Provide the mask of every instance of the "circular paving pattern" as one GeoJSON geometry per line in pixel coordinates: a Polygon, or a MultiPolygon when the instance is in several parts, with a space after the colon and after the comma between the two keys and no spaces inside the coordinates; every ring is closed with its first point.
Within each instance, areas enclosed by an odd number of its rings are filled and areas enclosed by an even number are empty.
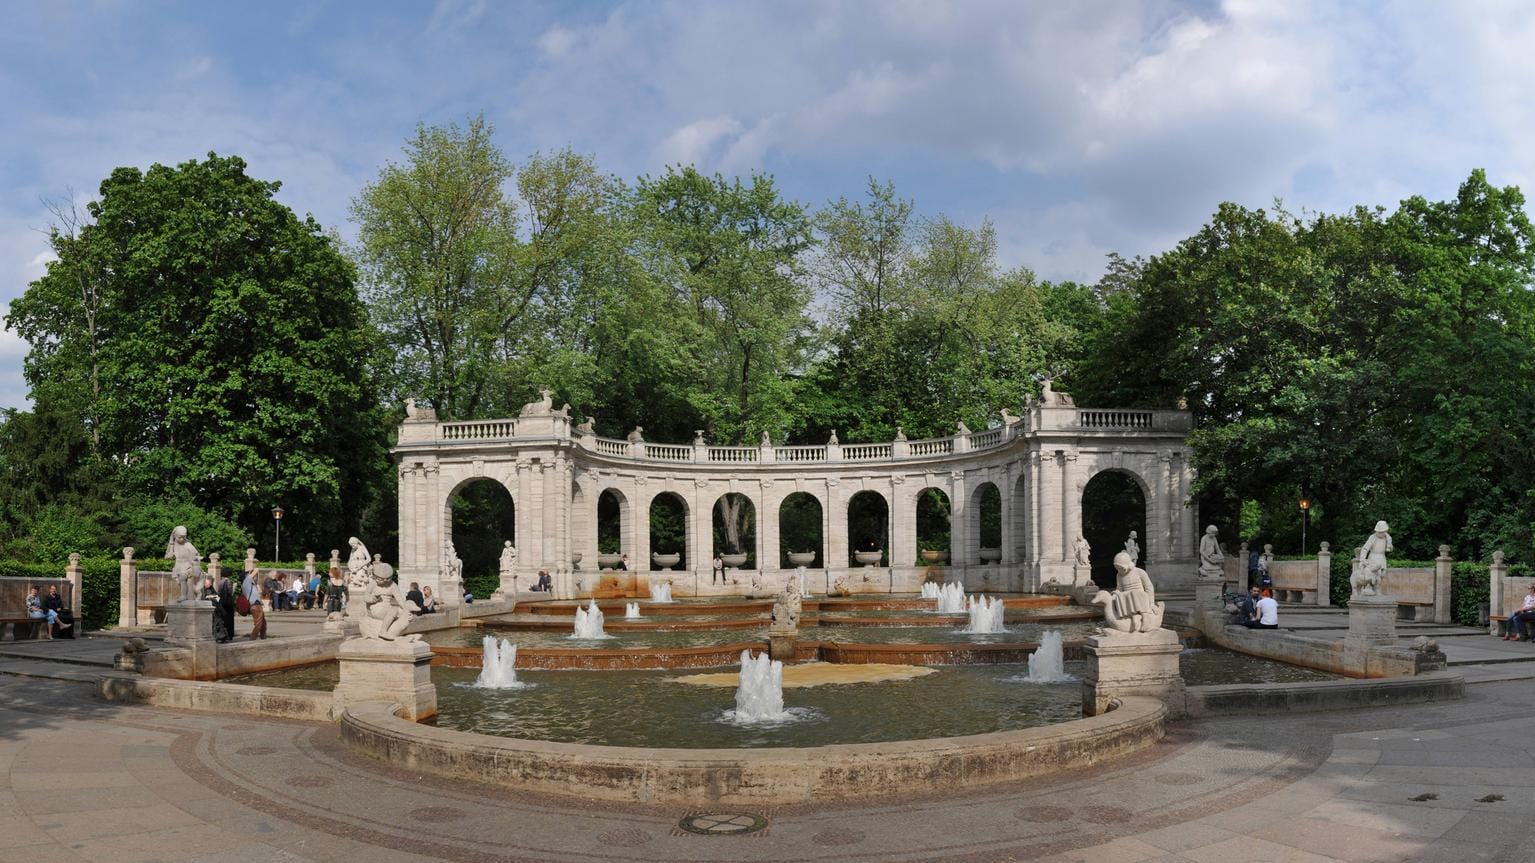
{"type": "Polygon", "coordinates": [[[1111,806],[1097,808],[1084,811],[1081,815],[1082,820],[1097,824],[1118,824],[1128,822],[1134,817],[1132,812],[1124,808],[1111,806]]]}
{"type": "Polygon", "coordinates": [[[1171,773],[1165,773],[1157,774],[1153,777],[1158,781],[1163,784],[1174,786],[1189,786],[1202,783],[1205,779],[1197,774],[1187,773],[1171,773]]]}
{"type": "Polygon", "coordinates": [[[768,820],[763,816],[751,813],[711,812],[685,816],[678,823],[679,828],[691,834],[716,836],[725,835],[741,835],[760,831],[768,826],[768,820]]]}
{"type": "Polygon", "coordinates": [[[292,787],[301,788],[321,788],[328,787],[334,784],[334,780],[330,777],[321,775],[300,775],[291,777],[287,780],[287,784],[292,787]]]}
{"type": "Polygon", "coordinates": [[[833,827],[812,835],[811,840],[814,844],[822,846],[840,846],[856,844],[864,841],[866,837],[865,832],[855,829],[833,827]]]}
{"type": "Polygon", "coordinates": [[[411,810],[410,814],[413,818],[426,821],[439,821],[446,822],[460,820],[468,816],[463,810],[450,807],[438,806],[423,806],[411,810]]]}
{"type": "Polygon", "coordinates": [[[238,754],[249,756],[261,756],[274,754],[277,750],[275,747],[265,746],[248,746],[238,750],[238,754]]]}
{"type": "Polygon", "coordinates": [[[649,832],[636,828],[621,828],[600,833],[597,837],[598,841],[606,845],[618,847],[638,847],[651,841],[654,837],[649,832]]]}
{"type": "Polygon", "coordinates": [[[1020,820],[1043,823],[1063,822],[1071,819],[1074,810],[1062,806],[1042,805],[1020,808],[1014,812],[1014,817],[1020,820]]]}

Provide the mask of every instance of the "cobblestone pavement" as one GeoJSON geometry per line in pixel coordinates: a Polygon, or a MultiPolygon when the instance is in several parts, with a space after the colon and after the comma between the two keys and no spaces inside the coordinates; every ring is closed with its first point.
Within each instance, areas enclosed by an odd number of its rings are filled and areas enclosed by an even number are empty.
{"type": "Polygon", "coordinates": [[[1535,802],[1535,688],[1527,681],[1478,684],[1463,702],[1346,713],[1295,714],[1180,724],[1161,746],[1110,766],[982,792],[849,805],[803,806],[744,812],[768,819],[765,828],[718,831],[742,810],[625,807],[581,803],[426,777],[354,755],[340,746],[334,726],[120,706],[98,702],[84,684],[0,675],[0,861],[252,861],[353,860],[365,863],[434,859],[461,861],[859,861],[863,860],[1030,861],[1433,861],[1529,861],[1535,802]]]}

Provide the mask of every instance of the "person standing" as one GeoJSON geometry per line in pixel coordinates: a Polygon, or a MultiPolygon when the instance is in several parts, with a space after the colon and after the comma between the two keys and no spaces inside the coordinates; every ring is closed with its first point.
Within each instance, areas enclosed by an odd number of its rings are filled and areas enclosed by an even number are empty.
{"type": "Polygon", "coordinates": [[[220,640],[226,643],[233,640],[234,632],[235,607],[236,603],[234,588],[230,579],[222,573],[215,583],[215,591],[217,599],[217,612],[223,623],[223,636],[220,640]]]}
{"type": "Polygon", "coordinates": [[[723,573],[724,565],[722,557],[719,553],[716,553],[713,559],[711,584],[724,580],[723,573]]]}
{"type": "Polygon", "coordinates": [[[343,613],[346,594],[346,583],[340,567],[334,564],[330,567],[326,592],[325,608],[328,614],[338,615],[343,613]]]}
{"type": "Polygon", "coordinates": [[[252,569],[246,576],[243,582],[241,592],[249,604],[252,621],[251,640],[265,639],[266,635],[266,625],[263,602],[264,583],[258,570],[252,569]]]}

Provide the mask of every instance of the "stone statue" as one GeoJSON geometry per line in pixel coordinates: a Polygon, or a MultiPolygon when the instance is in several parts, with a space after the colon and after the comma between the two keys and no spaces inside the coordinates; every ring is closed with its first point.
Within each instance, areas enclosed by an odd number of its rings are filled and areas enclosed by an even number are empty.
{"type": "Polygon", "coordinates": [[[831,432],[828,442],[828,445],[839,445],[839,439],[837,433],[834,428],[831,432]]]}
{"type": "Polygon", "coordinates": [[[791,577],[787,581],[783,590],[775,601],[772,610],[770,630],[797,630],[802,610],[802,597],[798,579],[791,577]]]}
{"type": "Polygon", "coordinates": [[[175,561],[172,571],[172,578],[180,587],[180,601],[196,601],[203,574],[200,563],[201,556],[194,546],[188,541],[188,529],[184,526],[176,526],[169,539],[164,557],[175,561]]]}
{"type": "Polygon", "coordinates": [[[1075,561],[1076,566],[1091,566],[1090,558],[1091,550],[1089,543],[1080,534],[1074,543],[1075,561]]]}
{"type": "Polygon", "coordinates": [[[1224,561],[1225,557],[1218,540],[1218,528],[1214,525],[1209,525],[1200,541],[1199,550],[1199,562],[1198,573],[1200,578],[1209,579],[1224,579],[1224,561]]]}
{"type": "Polygon", "coordinates": [[[1091,601],[1103,607],[1106,626],[1100,629],[1101,634],[1150,632],[1161,628],[1166,603],[1156,602],[1154,586],[1148,574],[1136,565],[1127,552],[1120,552],[1113,558],[1117,575],[1116,588],[1112,593],[1099,590],[1091,601]]]}
{"type": "Polygon", "coordinates": [[[583,434],[595,434],[595,422],[593,418],[589,417],[584,421],[576,426],[576,430],[583,434]]]}
{"type": "Polygon", "coordinates": [[[349,590],[356,591],[359,595],[366,590],[370,580],[371,556],[365,545],[357,537],[352,537],[347,541],[351,550],[347,563],[347,585],[349,590]]]}
{"type": "Polygon", "coordinates": [[[1138,532],[1132,529],[1124,545],[1124,551],[1130,555],[1132,560],[1138,562],[1140,555],[1140,548],[1138,542],[1138,532]]]}
{"type": "Polygon", "coordinates": [[[1351,581],[1352,595],[1357,596],[1373,596],[1379,593],[1381,579],[1388,566],[1387,555],[1393,550],[1392,539],[1389,534],[1387,522],[1383,520],[1376,523],[1373,533],[1358,550],[1355,557],[1351,581]]]}
{"type": "Polygon", "coordinates": [[[1258,565],[1259,572],[1266,575],[1270,570],[1274,555],[1272,544],[1264,544],[1262,554],[1259,556],[1258,565]]]}
{"type": "Polygon", "coordinates": [[[519,413],[521,417],[550,415],[554,413],[552,398],[552,392],[546,388],[539,389],[540,397],[538,401],[530,402],[523,405],[519,413]]]}
{"type": "Polygon", "coordinates": [[[971,434],[971,431],[963,421],[958,421],[956,424],[956,435],[967,435],[971,434]]]}
{"type": "Polygon", "coordinates": [[[761,435],[760,442],[760,446],[765,447],[769,447],[772,445],[770,435],[765,429],[761,435]]]}
{"type": "Polygon", "coordinates": [[[706,446],[706,441],[704,435],[704,431],[700,429],[701,430],[695,430],[695,436],[692,442],[694,446],[706,446]]]}
{"type": "Polygon", "coordinates": [[[361,637],[389,641],[399,640],[412,641],[419,640],[419,635],[402,635],[411,619],[393,576],[392,566],[381,562],[370,564],[370,571],[362,596],[362,613],[358,619],[361,637]]]}
{"type": "Polygon", "coordinates": [[[643,442],[643,428],[640,426],[636,426],[627,436],[627,441],[631,443],[643,442]]]}
{"type": "Polygon", "coordinates": [[[406,419],[413,421],[436,421],[436,416],[435,409],[429,408],[423,408],[418,406],[416,398],[407,398],[405,401],[406,419]]]}
{"type": "Polygon", "coordinates": [[[503,548],[499,560],[499,576],[502,584],[510,584],[515,593],[515,565],[517,557],[517,552],[511,541],[504,541],[503,548]]]}

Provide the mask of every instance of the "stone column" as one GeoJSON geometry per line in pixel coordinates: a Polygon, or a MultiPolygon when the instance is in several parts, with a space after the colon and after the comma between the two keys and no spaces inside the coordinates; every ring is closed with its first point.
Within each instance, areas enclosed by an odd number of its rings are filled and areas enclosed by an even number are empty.
{"type": "Polygon", "coordinates": [[[1178,521],[1177,509],[1181,506],[1173,464],[1172,454],[1168,452],[1158,453],[1158,460],[1161,466],[1160,477],[1162,489],[1162,504],[1159,509],[1165,514],[1164,528],[1161,532],[1157,559],[1165,562],[1173,559],[1177,543],[1178,521]]]}
{"type": "Polygon", "coordinates": [[[1493,635],[1499,635],[1499,623],[1490,619],[1491,615],[1501,614],[1504,601],[1504,589],[1507,570],[1504,552],[1498,550],[1493,552],[1493,560],[1489,570],[1489,632],[1493,635]]]}
{"type": "Polygon", "coordinates": [[[216,552],[210,554],[207,569],[206,576],[213,579],[216,587],[218,581],[222,576],[221,556],[216,552]]]}
{"type": "Polygon", "coordinates": [[[535,509],[532,474],[526,461],[519,457],[511,466],[511,488],[514,499],[514,544],[519,551],[514,569],[517,583],[530,586],[536,584],[538,568],[538,549],[541,544],[539,535],[534,524],[533,513],[535,509]]]}
{"type": "MultiPolygon", "coordinates": [[[[692,489],[690,494],[689,511],[692,533],[699,537],[697,554],[689,560],[690,568],[697,574],[698,590],[702,591],[706,583],[712,591],[724,588],[714,582],[713,567],[713,512],[716,498],[706,479],[696,478],[690,482],[692,489]]],[[[728,570],[725,578],[731,577],[728,570]]]]}
{"type": "Polygon", "coordinates": [[[1451,593],[1453,560],[1450,555],[1450,547],[1442,543],[1438,548],[1438,555],[1435,562],[1434,601],[1434,623],[1443,625],[1451,623],[1451,593]]]}
{"type": "MultiPolygon", "coordinates": [[[[979,563],[978,529],[972,528],[973,514],[971,510],[966,472],[957,470],[951,473],[951,486],[950,503],[951,507],[950,524],[951,537],[950,542],[951,566],[968,567],[979,563]]],[[[976,520],[975,528],[979,526],[976,520]]]]}
{"type": "Polygon", "coordinates": [[[647,573],[651,572],[650,521],[650,510],[652,497],[645,477],[635,477],[635,510],[636,514],[633,538],[634,542],[633,549],[630,553],[630,569],[647,578],[647,573]]]}
{"type": "Polygon", "coordinates": [[[1021,556],[1016,550],[1020,538],[1014,521],[1016,504],[1015,500],[1017,480],[1016,464],[1008,464],[1002,481],[1003,485],[999,490],[1001,529],[1000,535],[1001,557],[999,563],[1006,568],[1011,568],[1017,564],[1021,556]]]}
{"type": "Polygon", "coordinates": [[[841,502],[838,479],[830,478],[825,481],[824,491],[821,496],[822,510],[822,523],[823,567],[826,571],[829,582],[834,581],[833,572],[846,571],[850,562],[847,529],[847,515],[845,505],[841,502]]]}
{"type": "Polygon", "coordinates": [[[1114,699],[1126,696],[1146,696],[1158,698],[1166,704],[1169,714],[1175,718],[1185,714],[1185,685],[1179,669],[1179,656],[1182,646],[1176,631],[1164,628],[1142,633],[1116,633],[1091,637],[1086,641],[1089,665],[1083,680],[1083,713],[1090,716],[1106,713],[1114,699]]]}
{"type": "Polygon", "coordinates": [[[758,507],[756,514],[757,526],[757,554],[758,568],[763,571],[776,573],[782,569],[780,550],[780,528],[778,515],[783,495],[777,491],[774,480],[764,479],[761,483],[760,499],[753,504],[758,507]]]}
{"type": "Polygon", "coordinates": [[[906,491],[908,485],[902,476],[902,482],[897,486],[893,481],[887,492],[888,498],[887,519],[889,523],[889,541],[885,550],[891,568],[904,567],[911,569],[917,565],[918,550],[917,522],[916,517],[917,494],[906,491]]]}
{"type": "Polygon", "coordinates": [[[64,577],[70,584],[70,596],[69,607],[77,628],[76,633],[83,631],[82,614],[83,571],[80,566],[80,553],[70,553],[64,577]]]}
{"type": "Polygon", "coordinates": [[[359,637],[346,640],[339,649],[340,680],[334,691],[338,713],[353,704],[364,702],[390,702],[397,706],[396,715],[411,721],[423,721],[437,715],[436,692],[430,678],[431,648],[424,641],[391,640],[359,637]]]}
{"type": "Polygon", "coordinates": [[[1324,607],[1330,606],[1331,562],[1330,542],[1321,541],[1317,557],[1317,578],[1316,605],[1324,607]]]}
{"type": "Polygon", "coordinates": [[[119,612],[118,627],[129,627],[138,625],[138,572],[134,558],[135,548],[124,546],[119,566],[120,578],[119,612]]]}
{"type": "Polygon", "coordinates": [[[1080,495],[1077,485],[1077,468],[1078,454],[1074,452],[1066,452],[1063,459],[1062,478],[1062,523],[1060,536],[1061,544],[1059,559],[1064,562],[1069,561],[1076,534],[1081,530],[1080,503],[1080,495]]]}

